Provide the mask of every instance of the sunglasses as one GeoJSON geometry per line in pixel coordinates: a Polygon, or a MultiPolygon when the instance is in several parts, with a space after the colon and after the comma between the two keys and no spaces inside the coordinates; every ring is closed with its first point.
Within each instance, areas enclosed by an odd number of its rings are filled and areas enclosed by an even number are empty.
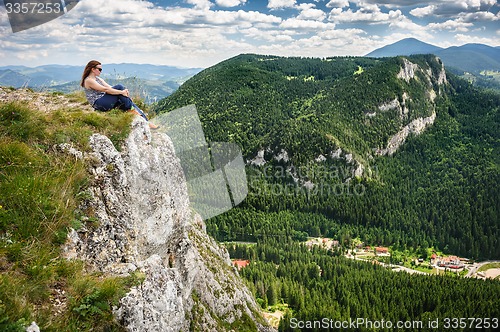
{"type": "Polygon", "coordinates": [[[95,67],[95,69],[100,70],[98,71],[102,72],[102,68],[99,68],[95,67]]]}

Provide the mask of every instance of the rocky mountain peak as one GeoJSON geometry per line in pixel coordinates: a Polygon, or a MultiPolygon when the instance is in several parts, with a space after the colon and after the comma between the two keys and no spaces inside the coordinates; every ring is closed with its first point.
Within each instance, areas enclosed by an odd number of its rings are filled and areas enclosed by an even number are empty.
{"type": "Polygon", "coordinates": [[[126,294],[115,311],[116,316],[128,331],[186,331],[195,326],[204,331],[238,330],[241,324],[249,324],[255,329],[262,331],[272,331],[261,316],[255,301],[232,265],[227,251],[207,235],[202,218],[190,209],[186,181],[180,164],[169,137],[161,133],[151,133],[146,123],[139,118],[132,123],[133,128],[121,151],[117,151],[107,136],[96,134],[89,138],[93,152],[85,156],[90,161],[93,184],[88,191],[89,197],[82,209],[95,215],[99,225],[94,229],[84,228],[71,232],[64,250],[66,257],[84,259],[94,270],[110,274],[124,275],[139,270],[145,277],[144,281],[126,294]]]}
{"type": "Polygon", "coordinates": [[[430,67],[426,68],[423,68],[417,64],[410,61],[409,59],[405,58],[402,59],[402,64],[401,69],[397,76],[397,77],[406,81],[406,82],[410,82],[411,79],[415,79],[416,75],[418,71],[422,72],[426,77],[429,83],[436,81],[438,85],[442,85],[447,83],[446,73],[444,65],[438,57],[434,57],[433,61],[440,65],[440,70],[438,74],[434,73],[430,67]]]}

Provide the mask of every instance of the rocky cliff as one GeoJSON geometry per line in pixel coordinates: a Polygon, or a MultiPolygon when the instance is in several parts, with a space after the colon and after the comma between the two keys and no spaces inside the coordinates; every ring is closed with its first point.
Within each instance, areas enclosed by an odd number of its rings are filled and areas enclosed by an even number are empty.
{"type": "Polygon", "coordinates": [[[152,133],[144,121],[137,119],[132,124],[133,128],[121,151],[117,151],[107,136],[96,134],[89,138],[93,152],[83,157],[88,158],[93,185],[88,191],[88,197],[82,209],[96,217],[98,226],[71,231],[64,249],[66,257],[82,259],[94,270],[110,274],[124,275],[132,272],[141,273],[144,277],[143,282],[129,291],[114,311],[116,317],[128,331],[228,331],[249,330],[272,331],[262,317],[252,296],[231,264],[228,252],[206,234],[204,223],[200,216],[190,209],[186,183],[182,169],[171,141],[167,135],[160,133],[152,133]]]}
{"type": "MultiPolygon", "coordinates": [[[[427,88],[426,95],[429,104],[429,108],[427,112],[432,114],[426,117],[419,117],[410,121],[409,123],[405,125],[396,133],[390,137],[385,148],[381,149],[375,149],[375,155],[392,155],[402,146],[410,134],[420,135],[428,127],[434,124],[436,117],[436,109],[435,100],[437,96],[442,94],[441,88],[448,83],[444,66],[438,57],[434,58],[435,63],[440,64],[441,67],[438,73],[433,73],[430,68],[424,69],[417,64],[413,63],[407,59],[403,59],[403,65],[397,77],[407,82],[414,80],[418,80],[417,72],[421,72],[427,88]],[[435,89],[437,86],[437,92],[435,89]]],[[[396,109],[400,115],[401,120],[404,121],[408,113],[407,102],[412,97],[405,91],[401,97],[402,103],[399,102],[398,98],[379,106],[379,110],[383,112],[396,109]]],[[[375,116],[376,112],[368,115],[375,116]]]]}
{"type": "Polygon", "coordinates": [[[412,121],[407,125],[402,128],[399,132],[394,135],[390,137],[386,148],[377,150],[376,153],[378,155],[392,155],[403,145],[407,138],[411,134],[420,135],[427,127],[433,124],[436,118],[436,113],[434,112],[431,116],[423,118],[418,118],[412,121]]]}

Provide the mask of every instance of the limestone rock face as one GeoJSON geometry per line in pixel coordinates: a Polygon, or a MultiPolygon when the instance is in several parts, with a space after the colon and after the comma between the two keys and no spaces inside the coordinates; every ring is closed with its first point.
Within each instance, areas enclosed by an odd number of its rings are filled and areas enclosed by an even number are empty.
{"type": "MultiPolygon", "coordinates": [[[[424,117],[419,117],[414,119],[405,125],[401,127],[399,131],[390,137],[385,148],[380,148],[374,149],[376,155],[392,155],[403,145],[410,134],[419,135],[428,127],[434,123],[436,118],[436,105],[435,103],[437,96],[441,94],[442,89],[438,88],[437,93],[434,89],[433,82],[440,86],[448,84],[444,65],[439,58],[435,57],[434,61],[441,66],[439,72],[434,72],[430,67],[424,70],[418,65],[411,62],[407,59],[403,59],[403,64],[397,77],[408,82],[413,79],[418,79],[417,72],[424,73],[423,79],[427,85],[426,97],[429,102],[429,108],[426,113],[431,115],[424,117]]],[[[403,102],[400,104],[397,98],[378,107],[380,111],[386,111],[392,109],[399,109],[401,119],[404,120],[409,112],[407,105],[407,101],[413,100],[406,91],[402,96],[403,102]]]]}
{"type": "Polygon", "coordinates": [[[390,138],[387,144],[387,147],[383,149],[377,150],[377,155],[392,155],[398,150],[401,145],[403,145],[409,135],[412,134],[418,135],[422,133],[426,128],[434,123],[436,116],[435,112],[428,117],[422,118],[418,118],[412,121],[407,125],[405,126],[397,133],[390,138]]]}
{"type": "Polygon", "coordinates": [[[231,263],[228,253],[206,234],[202,218],[190,209],[187,186],[181,166],[169,137],[161,133],[151,133],[146,122],[138,118],[132,124],[132,130],[121,151],[117,151],[108,138],[97,134],[91,137],[90,142],[93,152],[89,155],[93,184],[88,193],[89,198],[82,210],[94,212],[98,225],[92,229],[84,228],[70,232],[64,251],[67,257],[83,259],[94,269],[105,273],[122,275],[138,270],[146,277],[139,286],[132,288],[120,302],[120,306],[115,310],[116,317],[128,331],[186,331],[190,330],[215,331],[237,330],[240,322],[250,322],[259,331],[273,331],[262,317],[254,300],[231,263]]]}
{"type": "Polygon", "coordinates": [[[418,65],[411,62],[405,58],[403,59],[404,65],[399,72],[397,77],[402,79],[408,82],[415,77],[415,72],[419,69],[418,65]]]}

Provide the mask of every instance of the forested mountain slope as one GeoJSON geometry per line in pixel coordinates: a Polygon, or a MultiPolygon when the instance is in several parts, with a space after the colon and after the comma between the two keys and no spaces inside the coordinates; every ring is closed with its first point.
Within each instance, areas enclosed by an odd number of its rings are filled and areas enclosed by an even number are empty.
{"type": "Polygon", "coordinates": [[[156,112],[165,112],[189,104],[196,104],[208,141],[231,141],[240,145],[248,162],[249,195],[241,206],[208,222],[208,229],[220,240],[251,240],[271,236],[291,236],[298,239],[306,235],[325,235],[337,238],[351,238],[359,235],[367,243],[417,247],[433,246],[473,258],[500,257],[499,205],[500,119],[498,113],[500,99],[497,95],[476,90],[464,81],[445,74],[443,65],[434,55],[378,59],[360,58],[331,58],[325,59],[293,58],[253,55],[241,55],[204,70],[185,83],[178,91],[158,104],[156,112]]]}
{"type": "MultiPolygon", "coordinates": [[[[339,143],[354,153],[366,155],[372,148],[384,146],[389,135],[419,116],[432,114],[433,106],[426,94],[432,90],[426,83],[430,78],[436,86],[435,93],[439,93],[443,86],[438,86],[437,79],[442,69],[441,64],[431,60],[424,70],[434,70],[431,74],[422,70],[413,72],[412,65],[400,59],[381,60],[360,58],[296,59],[248,55],[242,55],[208,69],[187,82],[174,96],[159,103],[157,110],[168,110],[179,105],[195,103],[199,111],[207,134],[214,140],[232,140],[241,145],[249,158],[265,146],[274,150],[285,149],[293,160],[302,163],[337,148],[339,143]],[[402,74],[419,77],[407,82],[397,76],[403,68],[407,71],[402,74]],[[400,105],[408,104],[403,115],[400,105]],[[396,98],[399,105],[391,107],[396,98]],[[379,109],[379,116],[374,116],[379,109]]],[[[425,57],[419,60],[425,62],[425,57]]]]}

